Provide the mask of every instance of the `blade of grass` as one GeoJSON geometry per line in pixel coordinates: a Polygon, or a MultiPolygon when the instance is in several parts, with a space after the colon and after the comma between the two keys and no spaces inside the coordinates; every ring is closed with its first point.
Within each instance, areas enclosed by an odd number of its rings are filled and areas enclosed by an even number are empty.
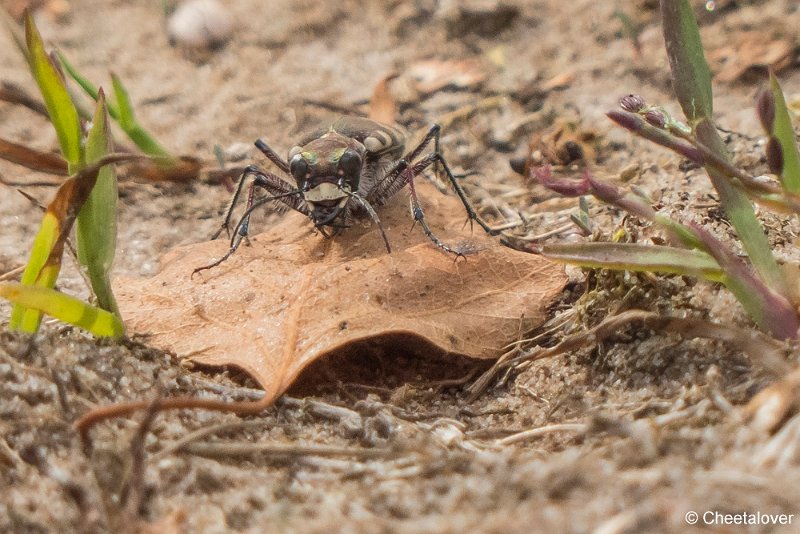
{"type": "Polygon", "coordinates": [[[671,247],[636,243],[598,243],[571,243],[546,245],[542,249],[542,254],[550,259],[589,268],[604,268],[619,270],[658,272],[700,277],[715,282],[721,282],[725,274],[712,256],[699,250],[690,250],[671,247]]]}
{"type": "Polygon", "coordinates": [[[782,185],[786,191],[796,194],[800,193],[800,158],[790,115],[781,88],[775,75],[770,70],[770,90],[773,96],[774,106],[774,123],[771,134],[777,139],[781,147],[782,157],[782,169],[780,174],[782,185]]]}
{"type": "MultiPolygon", "coordinates": [[[[60,268],[64,245],[75,218],[89,195],[97,179],[98,172],[104,165],[139,158],[128,154],[113,154],[104,157],[66,180],[59,188],[54,198],[47,207],[38,232],[34,240],[29,259],[21,278],[21,284],[49,288],[54,287],[60,268]]],[[[41,314],[38,310],[26,308],[24,304],[15,304],[12,311],[9,327],[30,333],[35,333],[40,324],[41,314]]]]}
{"type": "Polygon", "coordinates": [[[724,284],[734,294],[751,317],[762,329],[779,339],[795,338],[797,334],[798,320],[793,307],[787,299],[773,291],[757,278],[745,263],[730,252],[708,232],[693,224],[691,228],[694,235],[703,242],[708,253],[698,250],[690,250],[635,243],[578,243],[547,245],[542,249],[542,254],[550,259],[589,268],[606,268],[616,270],[655,272],[693,276],[724,284]]]}
{"type": "Polygon", "coordinates": [[[13,282],[0,282],[0,296],[29,309],[33,309],[84,329],[99,337],[109,337],[118,338],[125,334],[123,322],[116,315],[90,305],[53,289],[25,285],[13,282]]]}
{"type": "Polygon", "coordinates": [[[81,148],[81,130],[77,111],[70,97],[60,73],[51,60],[45,50],[43,41],[29,12],[25,15],[25,28],[29,65],[34,78],[41,91],[50,119],[57,133],[62,153],[68,164],[68,169],[71,174],[76,171],[83,165],[83,156],[81,148]]]}
{"type": "Polygon", "coordinates": [[[134,143],[145,153],[149,155],[166,159],[170,163],[174,160],[173,156],[156,141],[137,121],[134,116],[133,109],[128,93],[118,76],[112,72],[111,75],[113,88],[119,115],[118,122],[120,126],[134,143]]]}
{"type": "MultiPolygon", "coordinates": [[[[38,285],[49,288],[53,288],[60,269],[60,259],[58,265],[45,267],[47,262],[58,240],[60,224],[57,217],[48,210],[45,214],[32,246],[30,256],[21,279],[22,284],[28,286],[38,285]]],[[[23,302],[17,302],[12,309],[9,326],[12,329],[18,329],[24,332],[33,333],[37,331],[41,320],[41,315],[38,310],[27,308],[23,302]]]]}
{"type": "MultiPolygon", "coordinates": [[[[86,269],[91,285],[100,307],[118,315],[119,311],[112,291],[109,276],[115,253],[117,226],[117,216],[116,211],[118,196],[116,177],[114,167],[109,165],[100,169],[95,184],[79,213],[76,220],[77,253],[79,261],[86,269]]],[[[86,160],[90,165],[111,152],[111,139],[105,103],[105,97],[101,89],[98,96],[97,107],[86,143],[86,160]]]]}
{"type": "MultiPolygon", "coordinates": [[[[729,161],[726,148],[713,123],[713,106],[710,71],[704,56],[698,26],[688,0],[661,0],[662,27],[671,68],[674,90],[684,113],[690,122],[700,143],[725,160],[729,161]]],[[[767,237],[757,219],[752,205],[746,195],[728,181],[725,175],[716,169],[707,166],[706,168],[713,185],[720,195],[720,201],[760,276],[765,280],[768,286],[782,294],[786,294],[786,283],[771,250],[767,237]]]]}
{"type": "Polygon", "coordinates": [[[779,339],[796,339],[800,324],[794,307],[787,298],[768,287],[751,269],[744,261],[733,253],[708,231],[696,224],[690,225],[696,236],[704,242],[708,251],[718,263],[725,274],[722,281],[736,297],[754,321],[764,330],[779,339]]]}
{"type": "Polygon", "coordinates": [[[666,48],[671,68],[673,88],[685,115],[693,127],[700,120],[710,120],[713,113],[713,102],[710,70],[705,59],[698,27],[690,3],[686,0],[660,0],[662,25],[666,48]]]}
{"type": "MultiPolygon", "coordinates": [[[[171,164],[174,158],[154,137],[141,126],[135,118],[129,95],[118,76],[112,73],[112,81],[116,104],[107,100],[106,104],[109,115],[116,121],[128,137],[144,152],[149,155],[164,158],[171,164]]],[[[82,88],[84,92],[97,102],[99,94],[99,89],[76,69],[61,52],[57,51],[56,53],[67,74],[82,88]]]]}
{"type": "MultiPolygon", "coordinates": [[[[64,54],[57,49],[55,52],[61,64],[68,75],[83,89],[86,94],[96,101],[99,99],[99,88],[84,76],[69,62],[64,54]]],[[[106,105],[108,113],[115,121],[119,121],[119,112],[116,106],[111,102],[106,101],[106,105]]]]}

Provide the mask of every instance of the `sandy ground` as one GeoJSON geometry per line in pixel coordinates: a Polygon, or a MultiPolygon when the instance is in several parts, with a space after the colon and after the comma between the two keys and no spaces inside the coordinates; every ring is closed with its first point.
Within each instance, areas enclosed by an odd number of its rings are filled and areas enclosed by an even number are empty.
{"type": "MultiPolygon", "coordinates": [[[[0,530],[16,532],[116,531],[151,526],[156,531],[201,532],[464,532],[800,532],[800,463],[795,436],[762,434],[741,421],[736,410],[775,378],[731,346],[632,328],[587,349],[522,366],[498,378],[475,400],[462,385],[437,382],[425,370],[449,362],[421,362],[415,381],[401,385],[387,373],[356,384],[325,369],[261,416],[247,418],[196,411],[159,415],[143,440],[136,437],[142,416],[100,425],[93,433],[93,449],[84,450],[70,424],[89,408],[121,400],[150,398],[154,390],[235,399],[258,397],[256,385],[238,372],[184,369],[174,356],[147,347],[146,341],[103,343],[62,324],[48,322],[34,340],[0,329],[0,530]],[[793,525],[707,525],[706,513],[795,514],[793,525]],[[180,449],[175,442],[202,428],[214,432],[180,449]],[[544,427],[544,432],[520,441],[502,440],[518,432],[544,427]],[[696,527],[684,520],[691,510],[702,515],[696,527]]],[[[283,154],[302,131],[331,119],[333,106],[363,114],[376,83],[390,73],[400,74],[392,85],[402,123],[414,132],[444,121],[443,149],[456,169],[475,171],[464,183],[485,217],[499,224],[525,212],[530,218],[529,236],[565,225],[576,204],[553,199],[511,170],[509,159],[526,153],[531,136],[566,118],[599,135],[594,172],[613,179],[624,169],[636,169],[628,178],[666,211],[692,217],[727,237],[734,236],[702,171],[611,126],[604,115],[624,93],[636,92],[676,113],[655,11],[648,1],[623,8],[641,28],[638,54],[610,3],[537,1],[461,2],[231,0],[227,4],[236,26],[227,46],[200,57],[169,45],[161,3],[143,1],[74,0],[61,18],[38,12],[40,31],[91,79],[107,84],[109,68],[126,81],[140,119],[169,149],[213,162],[213,147],[219,144],[230,158],[262,162],[250,143],[261,136],[283,154]],[[483,81],[421,91],[412,74],[430,61],[472,62],[483,81]]],[[[117,274],[147,276],[157,272],[159,257],[173,246],[205,240],[212,234],[229,194],[219,183],[152,184],[128,176],[122,181],[117,274]]],[[[638,308],[753,328],[733,298],[717,287],[683,278],[571,272],[572,282],[550,314],[555,318],[571,315],[570,330],[580,330],[624,309],[638,308]]],[[[709,49],[736,48],[747,31],[765,31],[763,39],[797,38],[800,14],[795,1],[719,2],[714,12],[702,12],[703,37],[709,49]]],[[[748,75],[716,85],[715,112],[739,163],[755,174],[766,172],[752,101],[759,79],[748,75]]],[[[0,272],[23,265],[41,213],[11,187],[0,185],[0,272]]],[[[47,150],[56,148],[55,135],[42,119],[23,109],[0,103],[0,136],[47,150]]],[[[30,76],[7,35],[0,35],[0,77],[34,91],[30,76]]],[[[654,231],[598,205],[592,205],[593,223],[606,240],[621,226],[643,239],[654,231]]],[[[780,257],[794,259],[797,221],[762,214],[780,257]]],[[[84,297],[88,292],[69,259],[58,287],[84,297]]],[[[46,178],[0,161],[3,179],[27,181],[46,178]]],[[[795,65],[780,74],[787,95],[800,94],[800,73],[795,65]]],[[[46,203],[53,188],[28,186],[25,191],[46,203]]],[[[553,344],[561,333],[543,331],[539,342],[553,344]]],[[[253,222],[268,231],[270,217],[253,222]]],[[[383,366],[416,365],[404,359],[383,366]]]]}

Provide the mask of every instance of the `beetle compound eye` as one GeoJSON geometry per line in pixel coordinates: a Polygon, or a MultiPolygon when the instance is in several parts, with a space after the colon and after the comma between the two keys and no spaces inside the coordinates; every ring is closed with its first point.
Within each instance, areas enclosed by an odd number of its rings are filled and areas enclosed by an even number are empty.
{"type": "Polygon", "coordinates": [[[290,172],[293,177],[298,183],[305,179],[309,171],[309,167],[307,161],[299,154],[291,158],[290,165],[290,172]]]}
{"type": "Polygon", "coordinates": [[[346,150],[341,156],[338,163],[338,167],[341,173],[347,176],[359,175],[361,168],[361,157],[355,152],[351,150],[346,150]]]}

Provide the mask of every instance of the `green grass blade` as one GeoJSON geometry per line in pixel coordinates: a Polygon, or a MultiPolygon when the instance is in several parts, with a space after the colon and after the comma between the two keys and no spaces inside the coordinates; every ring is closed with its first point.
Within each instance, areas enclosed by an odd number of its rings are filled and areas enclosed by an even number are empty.
{"type": "Polygon", "coordinates": [[[672,81],[674,90],[685,115],[692,124],[701,119],[711,118],[713,111],[713,103],[710,71],[705,59],[699,31],[690,3],[686,0],[661,0],[662,25],[666,48],[672,71],[672,81]]]}
{"type": "Polygon", "coordinates": [[[772,134],[778,141],[781,147],[782,155],[782,171],[780,175],[783,187],[788,191],[796,194],[800,193],[800,158],[790,115],[780,86],[774,73],[770,72],[770,90],[774,99],[774,124],[772,134]]]}
{"type": "MultiPolygon", "coordinates": [[[[85,77],[69,62],[64,54],[57,50],[56,53],[59,60],[65,71],[78,85],[89,96],[94,100],[98,101],[100,89],[85,77]]],[[[119,121],[119,113],[116,107],[113,103],[106,101],[106,106],[108,113],[115,121],[119,121]]]]}
{"type": "MultiPolygon", "coordinates": [[[[142,126],[135,118],[129,95],[118,76],[112,73],[112,82],[117,105],[107,100],[106,105],[109,115],[117,122],[128,137],[146,154],[165,159],[167,164],[174,163],[174,157],[148,132],[142,126]]],[[[72,65],[61,52],[57,52],[58,57],[68,75],[92,98],[97,101],[99,93],[99,89],[72,65]]]]}
{"type": "Polygon", "coordinates": [[[722,282],[724,274],[716,260],[708,254],[699,250],[690,250],[671,247],[633,243],[569,243],[543,246],[542,254],[550,259],[589,268],[604,268],[620,270],[658,272],[701,277],[714,282],[722,282]]]}
{"type": "Polygon", "coordinates": [[[50,119],[56,131],[63,156],[67,160],[70,174],[76,171],[83,165],[83,156],[81,146],[81,133],[78,113],[71,99],[60,73],[52,62],[45,50],[43,41],[29,13],[25,17],[26,42],[28,49],[28,58],[31,71],[43,97],[50,119]]]}
{"type": "MultiPolygon", "coordinates": [[[[60,229],[58,218],[50,212],[45,212],[39,231],[34,240],[29,259],[21,278],[21,283],[27,286],[36,284],[51,288],[55,285],[60,266],[47,265],[53,248],[58,240],[60,229]]],[[[9,325],[11,329],[18,329],[24,332],[33,333],[37,331],[41,320],[41,315],[39,311],[34,309],[29,309],[23,304],[17,303],[13,307],[9,325]]]]}
{"type": "MultiPolygon", "coordinates": [[[[704,57],[699,31],[691,6],[687,0],[661,0],[662,27],[671,68],[674,90],[685,115],[690,121],[698,141],[724,160],[729,161],[727,150],[712,121],[713,107],[710,71],[704,57]]],[[[744,193],[733,185],[723,173],[707,165],[706,169],[714,187],[720,195],[720,200],[754,266],[769,287],[783,294],[787,293],[785,279],[773,255],[765,233],[757,219],[752,204],[744,193]]]]}
{"type": "MultiPolygon", "coordinates": [[[[77,252],[79,261],[86,269],[92,288],[101,308],[120,315],[111,287],[109,276],[115,253],[118,192],[115,171],[113,165],[107,165],[99,170],[96,182],[76,219],[77,252]]],[[[91,164],[111,152],[111,140],[108,118],[105,106],[105,97],[101,89],[98,98],[97,107],[86,143],[86,163],[91,164]]]]}
{"type": "Polygon", "coordinates": [[[137,121],[134,116],[131,102],[127,91],[118,76],[112,73],[112,83],[119,114],[118,122],[120,126],[129,138],[146,154],[157,157],[164,158],[170,161],[174,160],[173,156],[156,141],[137,121]]]}
{"type": "MultiPolygon", "coordinates": [[[[78,214],[95,186],[99,173],[104,166],[121,161],[129,161],[138,157],[128,154],[111,154],[85,167],[62,183],[52,201],[48,204],[39,230],[33,244],[29,260],[21,279],[22,284],[50,288],[54,287],[59,271],[66,239],[78,214]]],[[[10,328],[34,333],[39,327],[41,316],[38,310],[25,308],[24,304],[16,304],[11,315],[10,328]]]]}
{"type": "Polygon", "coordinates": [[[53,289],[24,285],[20,283],[8,282],[0,282],[0,296],[28,309],[33,309],[84,329],[99,337],[112,337],[117,338],[125,335],[124,326],[118,316],[90,305],[53,289]]]}
{"type": "Polygon", "coordinates": [[[112,84],[119,113],[119,123],[123,130],[130,129],[136,121],[133,113],[133,109],[129,94],[123,84],[120,78],[115,74],[111,72],[112,84]]]}
{"type": "Polygon", "coordinates": [[[692,229],[697,237],[704,243],[707,251],[717,262],[725,274],[722,281],[736,297],[754,321],[764,330],[779,339],[796,339],[800,324],[796,309],[787,298],[771,289],[757,276],[748,265],[708,231],[696,224],[692,224],[692,229]]]}
{"type": "MultiPolygon", "coordinates": [[[[167,159],[171,162],[174,158],[157,140],[139,124],[135,117],[129,95],[120,78],[112,73],[112,81],[116,104],[107,101],[106,105],[108,113],[119,125],[128,137],[146,154],[167,159]]],[[[59,50],[58,57],[68,75],[82,88],[84,92],[97,102],[99,94],[99,89],[73,66],[59,50]]]]}
{"type": "MultiPolygon", "coordinates": [[[[719,194],[721,203],[732,223],[755,269],[770,288],[782,294],[787,294],[786,283],[783,274],[774,257],[768,240],[763,228],[756,217],[752,203],[742,191],[734,186],[724,174],[715,169],[706,167],[708,173],[713,185],[719,194]]],[[[718,148],[724,149],[724,144],[711,123],[705,122],[701,124],[708,127],[712,133],[702,142],[709,148],[709,142],[716,143],[718,148]]]]}

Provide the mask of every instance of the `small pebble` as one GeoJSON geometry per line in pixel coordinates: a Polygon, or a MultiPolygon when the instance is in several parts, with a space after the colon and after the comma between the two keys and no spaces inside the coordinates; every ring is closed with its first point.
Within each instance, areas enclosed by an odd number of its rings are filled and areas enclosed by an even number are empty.
{"type": "Polygon", "coordinates": [[[225,160],[231,162],[236,162],[244,160],[250,157],[253,146],[253,143],[236,142],[227,147],[224,152],[225,160]]]}
{"type": "Polygon", "coordinates": [[[179,46],[192,49],[210,49],[224,45],[231,37],[234,25],[233,19],[228,10],[215,0],[190,0],[181,4],[172,15],[168,22],[168,31],[170,42],[179,46]]]}

